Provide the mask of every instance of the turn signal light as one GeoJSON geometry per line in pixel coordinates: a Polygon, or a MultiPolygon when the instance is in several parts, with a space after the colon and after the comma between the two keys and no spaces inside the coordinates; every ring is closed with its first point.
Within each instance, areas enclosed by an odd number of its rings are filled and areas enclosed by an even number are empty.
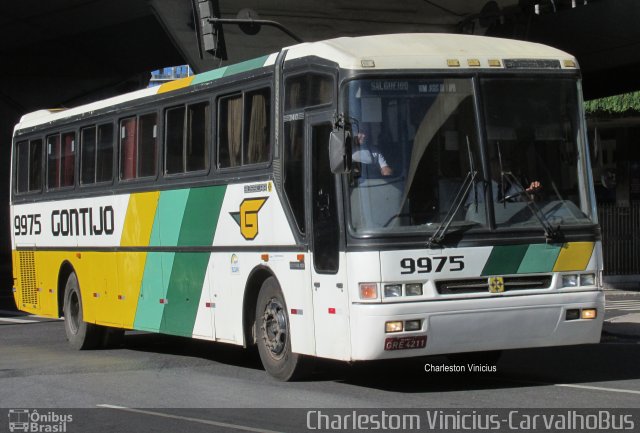
{"type": "Polygon", "coordinates": [[[595,319],[597,316],[597,309],[582,309],[581,312],[581,318],[584,319],[595,319]]]}
{"type": "Polygon", "coordinates": [[[360,299],[371,300],[378,298],[378,287],[377,283],[359,283],[359,289],[360,299]]]}

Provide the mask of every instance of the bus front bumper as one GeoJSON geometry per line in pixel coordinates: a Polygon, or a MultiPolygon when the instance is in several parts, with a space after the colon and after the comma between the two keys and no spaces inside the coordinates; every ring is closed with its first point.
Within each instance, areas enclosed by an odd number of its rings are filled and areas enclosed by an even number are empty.
{"type": "Polygon", "coordinates": [[[594,291],[540,294],[521,296],[500,296],[488,298],[440,300],[402,303],[351,304],[351,318],[352,360],[373,360],[466,352],[583,344],[599,342],[604,318],[604,291],[594,291]],[[386,322],[405,322],[420,320],[419,330],[386,333],[386,322]],[[567,310],[578,310],[597,309],[597,316],[593,319],[567,319],[567,310]]]}

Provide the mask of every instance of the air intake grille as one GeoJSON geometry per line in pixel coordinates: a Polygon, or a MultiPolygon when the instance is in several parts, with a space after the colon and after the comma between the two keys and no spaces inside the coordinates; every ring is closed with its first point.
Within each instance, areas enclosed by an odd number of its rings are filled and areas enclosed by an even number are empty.
{"type": "MultiPolygon", "coordinates": [[[[475,279],[445,280],[436,282],[436,288],[439,294],[447,295],[452,294],[480,293],[489,292],[489,283],[488,278],[477,278],[475,279]]],[[[539,276],[504,277],[504,287],[505,291],[540,289],[545,289],[550,287],[551,283],[551,275],[541,275],[539,276]]]]}
{"type": "Polygon", "coordinates": [[[35,259],[34,252],[30,251],[19,251],[21,284],[22,298],[22,302],[25,304],[38,305],[38,293],[36,285],[35,259]]]}

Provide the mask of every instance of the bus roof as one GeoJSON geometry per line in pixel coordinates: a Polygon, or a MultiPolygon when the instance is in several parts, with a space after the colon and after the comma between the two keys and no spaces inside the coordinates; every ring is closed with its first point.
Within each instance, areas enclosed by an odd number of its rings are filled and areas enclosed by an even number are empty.
{"type": "Polygon", "coordinates": [[[458,60],[460,68],[495,67],[489,64],[488,60],[501,60],[500,67],[504,67],[503,59],[559,60],[562,67],[567,67],[562,62],[566,60],[574,61],[574,66],[570,69],[575,69],[577,62],[573,56],[565,52],[545,45],[517,40],[468,35],[428,33],[379,35],[356,37],[344,37],[323,41],[296,45],[288,48],[287,60],[313,55],[331,60],[338,63],[340,67],[348,69],[448,69],[452,67],[451,60],[458,60]],[[479,65],[473,61],[470,65],[469,60],[479,60],[479,65]]]}
{"type": "MultiPolygon", "coordinates": [[[[312,56],[320,57],[336,63],[342,68],[364,70],[407,69],[451,69],[480,68],[505,69],[505,59],[521,61],[520,67],[536,67],[533,61],[540,60],[557,61],[562,69],[577,69],[577,62],[574,57],[560,50],[540,44],[516,40],[457,34],[414,33],[335,38],[323,41],[299,44],[285,48],[287,60],[312,56]]],[[[74,116],[90,115],[95,111],[150,96],[169,92],[274,64],[277,56],[275,52],[269,55],[227,66],[157,86],[136,91],[69,109],[40,110],[24,115],[13,131],[29,128],[74,116]]]]}

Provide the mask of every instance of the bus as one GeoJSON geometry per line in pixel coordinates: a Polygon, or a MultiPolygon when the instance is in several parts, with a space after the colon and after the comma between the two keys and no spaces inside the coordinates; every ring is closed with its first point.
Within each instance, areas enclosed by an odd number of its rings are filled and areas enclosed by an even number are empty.
{"type": "Polygon", "coordinates": [[[120,340],[125,330],[140,330],[257,348],[266,372],[283,381],[308,375],[314,358],[360,361],[446,354],[495,354],[506,349],[599,343],[604,313],[601,242],[590,167],[578,64],[574,56],[550,47],[521,41],[453,34],[395,34],[333,39],[287,47],[276,53],[135,92],[65,110],[43,110],[24,115],[14,130],[12,148],[11,207],[14,296],[20,310],[49,317],[63,317],[67,339],[75,350],[104,347],[120,340]]]}

